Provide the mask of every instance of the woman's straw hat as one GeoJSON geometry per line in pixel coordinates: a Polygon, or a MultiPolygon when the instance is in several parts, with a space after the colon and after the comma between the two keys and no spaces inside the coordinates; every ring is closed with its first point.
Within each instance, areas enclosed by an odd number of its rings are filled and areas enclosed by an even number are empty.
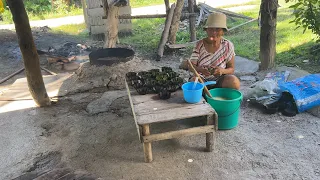
{"type": "Polygon", "coordinates": [[[204,29],[209,28],[222,28],[226,31],[228,31],[226,23],[226,15],[222,13],[218,12],[214,12],[210,14],[207,19],[206,23],[204,27],[204,29]]]}

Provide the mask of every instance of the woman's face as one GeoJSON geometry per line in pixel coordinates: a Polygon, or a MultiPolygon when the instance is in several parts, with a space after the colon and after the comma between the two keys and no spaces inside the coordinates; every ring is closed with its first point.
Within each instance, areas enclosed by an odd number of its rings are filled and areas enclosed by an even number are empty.
{"type": "Polygon", "coordinates": [[[220,39],[221,37],[222,35],[223,37],[223,29],[221,28],[207,28],[206,31],[207,35],[211,41],[216,41],[220,39]]]}

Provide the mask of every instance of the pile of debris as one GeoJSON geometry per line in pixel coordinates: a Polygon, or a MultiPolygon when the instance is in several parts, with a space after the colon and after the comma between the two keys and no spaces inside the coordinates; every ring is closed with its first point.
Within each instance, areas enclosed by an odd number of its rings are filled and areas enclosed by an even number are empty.
{"type": "Polygon", "coordinates": [[[88,54],[92,51],[91,47],[86,45],[74,43],[72,42],[68,42],[64,44],[60,47],[61,48],[56,49],[53,47],[49,47],[47,51],[40,50],[36,50],[40,56],[45,56],[47,60],[48,65],[53,67],[58,70],[63,70],[70,71],[78,69],[80,65],[80,63],[84,62],[89,61],[89,59],[88,54]]]}
{"type": "MultiPolygon", "coordinates": [[[[194,25],[199,26],[204,25],[206,21],[208,16],[213,12],[217,12],[224,13],[227,17],[227,18],[233,20],[231,21],[235,21],[235,18],[239,18],[247,20],[247,21],[243,23],[233,27],[229,28],[228,31],[229,32],[244,25],[258,20],[247,16],[230,11],[224,9],[216,8],[210,6],[204,3],[200,3],[196,6],[195,11],[197,13],[196,24],[194,25]]],[[[192,41],[194,42],[190,42],[183,44],[173,44],[167,43],[166,46],[170,49],[179,49],[184,48],[188,46],[192,46],[193,44],[197,42],[198,41],[192,41]]],[[[189,19],[185,18],[186,17],[181,17],[179,26],[179,30],[182,31],[188,31],[189,29],[189,19]]],[[[186,6],[183,10],[183,11],[187,12],[186,6]]]]}

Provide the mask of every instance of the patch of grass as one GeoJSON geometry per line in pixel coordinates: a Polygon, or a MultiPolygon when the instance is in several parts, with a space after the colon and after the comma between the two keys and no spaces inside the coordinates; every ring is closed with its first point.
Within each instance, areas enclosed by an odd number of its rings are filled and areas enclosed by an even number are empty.
{"type": "MultiPolygon", "coordinates": [[[[75,8],[70,8],[70,10],[68,11],[63,11],[56,13],[58,12],[47,12],[39,15],[31,14],[33,13],[28,13],[28,16],[30,21],[35,20],[40,20],[56,18],[68,16],[79,15],[83,14],[83,12],[82,8],[78,8],[74,7],[75,8]]],[[[13,22],[12,16],[10,11],[9,10],[5,10],[3,14],[2,13],[3,21],[0,21],[0,25],[3,24],[12,24],[13,22]]]]}
{"type": "Polygon", "coordinates": [[[229,8],[242,6],[255,5],[259,5],[261,2],[261,0],[254,0],[240,4],[232,4],[234,5],[230,4],[232,5],[219,6],[218,8],[229,8]]]}
{"type": "Polygon", "coordinates": [[[138,49],[139,49],[140,52],[145,53],[155,52],[159,43],[163,29],[165,19],[161,18],[156,18],[154,19],[136,19],[132,20],[133,28],[133,34],[129,36],[123,36],[119,37],[121,43],[124,44],[128,44],[133,46],[138,49]]]}
{"type": "Polygon", "coordinates": [[[62,34],[71,35],[76,36],[80,38],[85,38],[89,37],[89,33],[86,28],[86,24],[84,23],[80,24],[65,25],[53,28],[52,27],[52,31],[53,33],[62,34]]]}
{"type": "MultiPolygon", "coordinates": [[[[164,4],[164,1],[162,0],[131,0],[130,2],[130,6],[133,8],[148,6],[157,5],[164,4]]],[[[169,1],[170,3],[177,2],[175,0],[171,0],[169,1]]]]}

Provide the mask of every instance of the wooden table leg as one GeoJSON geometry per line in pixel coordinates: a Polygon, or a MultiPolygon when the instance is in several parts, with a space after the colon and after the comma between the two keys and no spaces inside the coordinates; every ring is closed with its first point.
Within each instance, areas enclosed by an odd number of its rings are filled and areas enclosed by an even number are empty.
{"type": "MultiPolygon", "coordinates": [[[[212,151],[213,141],[213,132],[209,133],[206,133],[206,149],[209,153],[210,152],[212,151]]],[[[214,122],[213,115],[208,115],[207,118],[207,125],[213,125],[214,122]]]]}
{"type": "MultiPolygon", "coordinates": [[[[152,147],[150,142],[143,142],[143,146],[144,152],[145,162],[149,162],[148,163],[152,161],[153,160],[152,153],[152,147]]],[[[150,128],[149,124],[145,124],[147,125],[142,125],[142,135],[145,136],[150,135],[150,128]]]]}
{"type": "Polygon", "coordinates": [[[218,132],[218,114],[215,112],[213,116],[213,119],[215,128],[213,140],[213,148],[214,150],[217,142],[218,132]]]}

